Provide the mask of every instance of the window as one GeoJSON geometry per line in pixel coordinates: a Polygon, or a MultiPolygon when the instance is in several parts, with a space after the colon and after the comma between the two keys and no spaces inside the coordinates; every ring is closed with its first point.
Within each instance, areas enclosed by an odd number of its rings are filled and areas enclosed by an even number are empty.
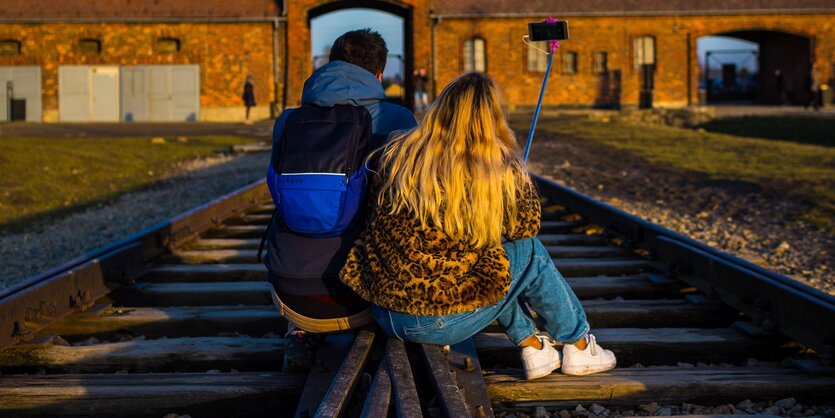
{"type": "Polygon", "coordinates": [[[577,59],[577,52],[566,52],[561,55],[562,61],[562,72],[565,74],[575,74],[578,72],[577,59]]]}
{"type": "Polygon", "coordinates": [[[5,40],[0,40],[0,55],[17,55],[21,53],[21,42],[15,40],[7,39],[5,40]]]}
{"type": "Polygon", "coordinates": [[[608,72],[608,59],[607,52],[603,51],[595,51],[593,57],[593,72],[596,74],[604,74],[608,72]]]}
{"type": "Polygon", "coordinates": [[[528,44],[527,55],[528,62],[527,67],[528,71],[533,72],[545,72],[547,68],[548,57],[545,53],[548,49],[548,41],[543,41],[541,42],[533,42],[528,44]]]}
{"type": "Polygon", "coordinates": [[[635,37],[634,44],[634,64],[636,68],[638,68],[644,65],[653,65],[656,63],[655,56],[655,41],[653,37],[649,36],[635,37]]]}
{"type": "Polygon", "coordinates": [[[472,38],[465,41],[463,50],[464,68],[464,72],[472,72],[470,71],[482,72],[486,72],[486,51],[484,38],[472,38]]]}
{"type": "Polygon", "coordinates": [[[80,51],[84,53],[99,54],[101,51],[101,41],[97,39],[88,38],[86,39],[81,39],[79,42],[79,47],[80,51]]]}
{"type": "Polygon", "coordinates": [[[175,38],[159,38],[156,43],[156,48],[158,52],[176,52],[180,51],[181,47],[181,43],[179,39],[175,38]]]}

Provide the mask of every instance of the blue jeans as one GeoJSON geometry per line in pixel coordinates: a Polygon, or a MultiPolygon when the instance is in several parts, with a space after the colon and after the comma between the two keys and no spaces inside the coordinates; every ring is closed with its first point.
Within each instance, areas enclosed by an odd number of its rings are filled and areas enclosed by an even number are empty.
{"type": "Polygon", "coordinates": [[[554,265],[544,245],[536,238],[505,242],[504,247],[509,258],[512,280],[509,291],[503,300],[491,305],[462,313],[436,316],[418,316],[392,311],[376,306],[372,310],[374,318],[388,335],[410,342],[449,345],[465,340],[486,327],[494,320],[498,321],[511,341],[517,346],[537,332],[536,325],[522,304],[522,297],[526,298],[530,306],[537,314],[545,329],[555,340],[570,344],[576,343],[588,333],[589,327],[584,310],[576,296],[554,265]]]}

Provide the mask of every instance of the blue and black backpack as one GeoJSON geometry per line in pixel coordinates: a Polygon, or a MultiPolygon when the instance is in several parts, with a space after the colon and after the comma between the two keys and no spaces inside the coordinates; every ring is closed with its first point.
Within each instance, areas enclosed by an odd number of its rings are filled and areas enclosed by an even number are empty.
{"type": "Polygon", "coordinates": [[[308,104],[296,109],[287,117],[282,137],[273,144],[272,156],[267,175],[267,183],[276,208],[274,215],[289,230],[300,235],[317,238],[338,236],[354,226],[358,214],[365,209],[367,190],[367,171],[365,161],[370,152],[383,142],[376,136],[372,136],[372,119],[366,108],[361,106],[341,105],[325,107],[308,104]]]}

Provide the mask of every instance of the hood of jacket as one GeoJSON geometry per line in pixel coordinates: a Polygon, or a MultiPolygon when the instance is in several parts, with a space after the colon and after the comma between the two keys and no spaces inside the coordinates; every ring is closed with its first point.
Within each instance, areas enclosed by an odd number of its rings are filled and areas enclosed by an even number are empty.
{"type": "Polygon", "coordinates": [[[320,106],[331,106],[342,104],[361,106],[367,106],[386,99],[385,93],[382,84],[373,74],[361,67],[342,61],[333,61],[316,70],[304,84],[302,99],[302,104],[312,104],[320,106]]]}

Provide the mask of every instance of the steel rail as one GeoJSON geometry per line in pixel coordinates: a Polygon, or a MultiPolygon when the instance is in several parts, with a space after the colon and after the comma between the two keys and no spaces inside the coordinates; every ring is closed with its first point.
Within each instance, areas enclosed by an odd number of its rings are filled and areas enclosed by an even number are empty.
{"type": "Polygon", "coordinates": [[[750,316],[754,324],[767,332],[778,331],[817,351],[825,362],[831,362],[835,357],[835,329],[831,324],[835,323],[835,297],[785,276],[759,266],[642,219],[538,175],[534,175],[543,196],[553,199],[607,231],[623,239],[632,246],[651,250],[655,259],[664,262],[670,266],[668,273],[670,278],[679,279],[720,300],[750,316]]]}
{"type": "Polygon", "coordinates": [[[0,292],[0,348],[13,344],[66,315],[89,307],[95,300],[126,284],[131,284],[134,279],[146,271],[146,263],[154,257],[210,228],[220,225],[226,219],[239,214],[245,209],[270,199],[266,183],[262,180],[220,197],[166,221],[99,248],[0,292]]]}

